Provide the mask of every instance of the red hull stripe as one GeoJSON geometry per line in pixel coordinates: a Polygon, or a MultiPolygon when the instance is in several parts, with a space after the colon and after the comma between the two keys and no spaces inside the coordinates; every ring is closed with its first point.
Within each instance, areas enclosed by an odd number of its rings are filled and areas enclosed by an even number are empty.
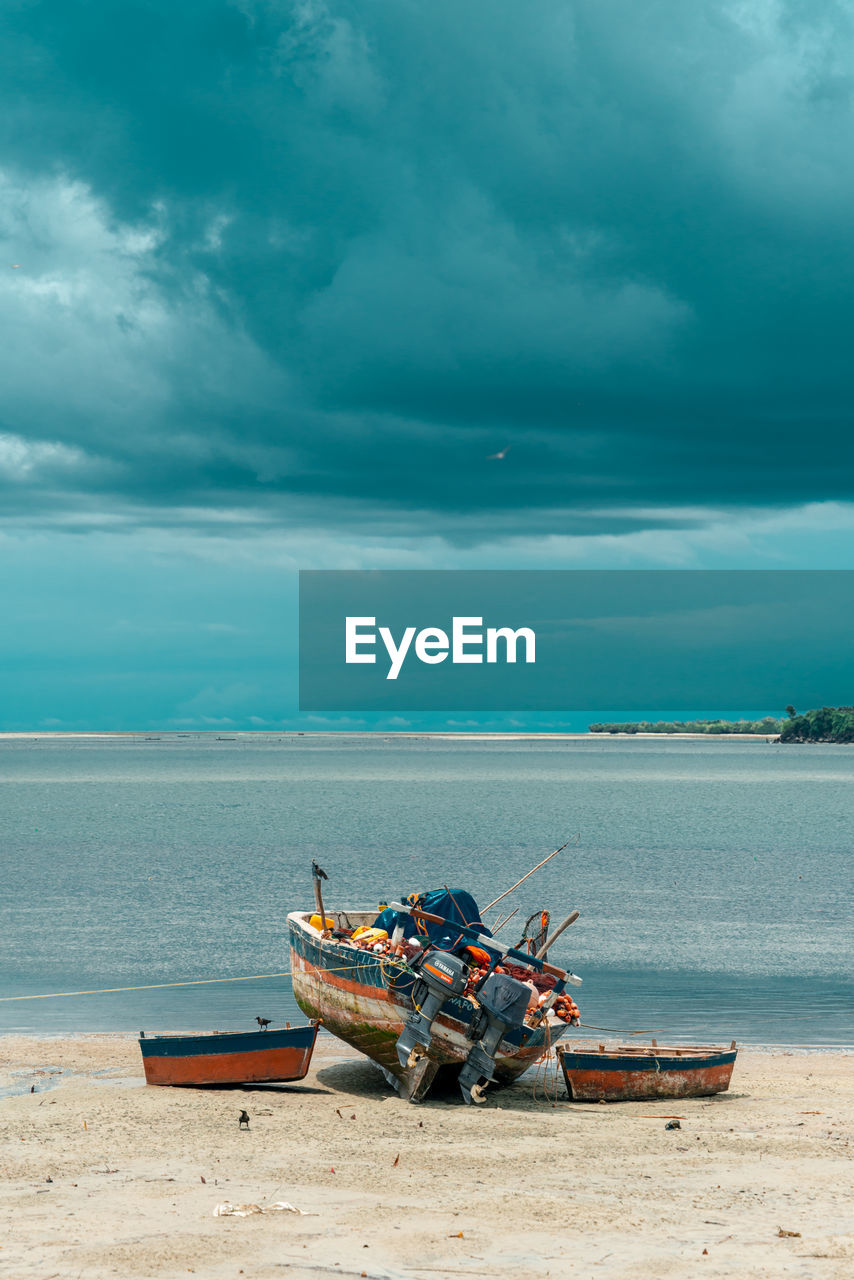
{"type": "Polygon", "coordinates": [[[292,963],[297,964],[306,972],[315,976],[325,985],[333,987],[351,994],[380,1000],[392,1003],[392,998],[387,988],[373,986],[332,973],[328,969],[319,968],[303,957],[292,951],[292,963]]]}
{"type": "Polygon", "coordinates": [[[201,1055],[197,1057],[149,1057],[144,1060],[146,1083],[153,1085],[190,1085],[283,1082],[302,1079],[307,1073],[313,1050],[284,1048],[264,1051],[201,1055]]]}
{"type": "Polygon", "coordinates": [[[596,1055],[577,1055],[588,1059],[583,1064],[573,1063],[571,1052],[564,1054],[558,1048],[569,1095],[578,1100],[605,1100],[622,1101],[711,1095],[728,1090],[733,1069],[735,1054],[726,1054],[726,1060],[698,1066],[684,1060],[677,1065],[671,1059],[667,1064],[654,1062],[626,1066],[624,1060],[619,1066],[612,1064],[591,1065],[589,1059],[596,1055]]]}

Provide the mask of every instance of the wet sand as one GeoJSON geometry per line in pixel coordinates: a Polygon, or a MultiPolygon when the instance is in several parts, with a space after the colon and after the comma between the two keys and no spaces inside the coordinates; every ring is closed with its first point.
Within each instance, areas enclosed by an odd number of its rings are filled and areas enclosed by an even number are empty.
{"type": "Polygon", "coordinates": [[[740,1052],[729,1094],[677,1103],[571,1104],[561,1083],[526,1077],[479,1109],[465,1108],[452,1094],[415,1108],[396,1098],[372,1066],[326,1036],[305,1081],[285,1088],[200,1091],[144,1087],[138,1045],[123,1035],[40,1040],[11,1036],[0,1039],[0,1272],[14,1280],[99,1280],[110,1275],[168,1280],[184,1275],[260,1280],[338,1275],[394,1280],[466,1275],[525,1280],[553,1276],[633,1280],[705,1277],[841,1279],[854,1275],[854,1185],[850,1147],[854,1100],[854,1055],[740,1052]],[[213,1216],[222,1201],[265,1207],[286,1200],[311,1216],[279,1211],[245,1217],[213,1216]],[[249,1132],[237,1128],[242,1107],[251,1115],[249,1132]],[[669,1115],[681,1116],[681,1129],[664,1129],[669,1115]]]}

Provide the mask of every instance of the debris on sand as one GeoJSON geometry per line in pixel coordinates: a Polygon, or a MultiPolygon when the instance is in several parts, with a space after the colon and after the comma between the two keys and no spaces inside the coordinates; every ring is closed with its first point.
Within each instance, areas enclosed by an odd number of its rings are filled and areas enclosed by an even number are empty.
{"type": "Polygon", "coordinates": [[[261,1206],[255,1203],[234,1205],[230,1202],[226,1201],[216,1205],[212,1215],[216,1217],[225,1216],[232,1216],[245,1217],[276,1212],[289,1212],[304,1216],[316,1216],[295,1206],[288,1202],[280,1201],[267,1206],[261,1206]]]}

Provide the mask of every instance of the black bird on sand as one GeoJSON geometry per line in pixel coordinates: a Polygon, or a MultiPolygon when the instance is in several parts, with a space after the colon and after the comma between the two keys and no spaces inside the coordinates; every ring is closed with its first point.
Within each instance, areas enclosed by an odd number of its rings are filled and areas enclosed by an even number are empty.
{"type": "Polygon", "coordinates": [[[249,1129],[250,1117],[246,1110],[241,1110],[239,1118],[239,1127],[240,1129],[244,1128],[249,1129]]]}
{"type": "Polygon", "coordinates": [[[262,1031],[266,1030],[271,1023],[270,1019],[260,1017],[256,1017],[256,1021],[262,1031]]]}

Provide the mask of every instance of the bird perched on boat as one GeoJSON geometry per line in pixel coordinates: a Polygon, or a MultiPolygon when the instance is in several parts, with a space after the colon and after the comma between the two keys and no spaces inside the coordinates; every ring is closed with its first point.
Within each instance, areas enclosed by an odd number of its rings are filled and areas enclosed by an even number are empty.
{"type": "Polygon", "coordinates": [[[250,1117],[246,1110],[241,1110],[239,1118],[239,1128],[241,1129],[245,1127],[248,1131],[249,1127],[250,1117]]]}
{"type": "Polygon", "coordinates": [[[256,1021],[262,1031],[266,1030],[271,1023],[270,1019],[260,1017],[256,1017],[256,1021]]]}
{"type": "Polygon", "coordinates": [[[315,861],[312,861],[312,872],[315,879],[320,880],[328,880],[328,875],[319,866],[315,861]]]}

